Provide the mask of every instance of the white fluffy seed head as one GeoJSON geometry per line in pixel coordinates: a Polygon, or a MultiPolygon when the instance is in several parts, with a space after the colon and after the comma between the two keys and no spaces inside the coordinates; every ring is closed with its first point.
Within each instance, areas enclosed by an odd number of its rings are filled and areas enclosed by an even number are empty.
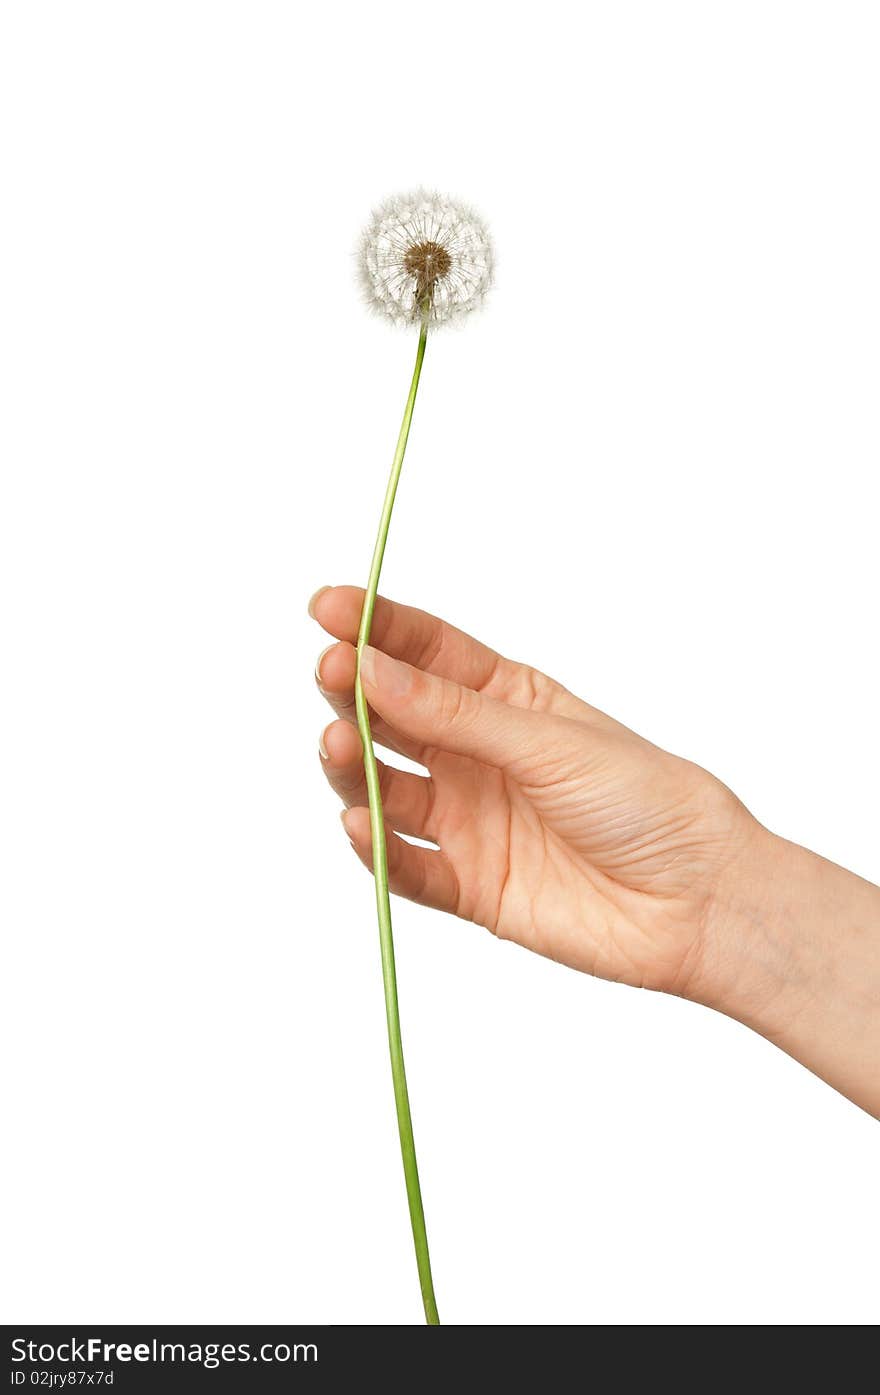
{"type": "Polygon", "coordinates": [[[493,249],[486,226],[471,210],[456,201],[421,189],[388,199],[374,211],[361,239],[359,261],[361,282],[369,306],[398,324],[418,323],[424,313],[433,327],[461,318],[481,306],[493,279],[493,249]]]}

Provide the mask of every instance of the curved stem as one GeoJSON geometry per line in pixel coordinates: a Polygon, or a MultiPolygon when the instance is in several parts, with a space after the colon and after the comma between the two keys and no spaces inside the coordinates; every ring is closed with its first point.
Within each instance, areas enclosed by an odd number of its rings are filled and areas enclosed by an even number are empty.
{"type": "Polygon", "coordinates": [[[388,1035],[396,1109],[410,1217],[426,1320],[431,1326],[439,1323],[434,1291],[407,1086],[400,1025],[388,879],[386,840],[378,772],[373,745],[368,709],[360,678],[360,662],[363,649],[368,644],[390,521],[408,438],[427,340],[427,315],[423,313],[414,370],[386,491],[363,607],[357,643],[358,665],[355,687],[357,720],[363,746],[365,776],[369,800],[375,893],[378,920],[388,1035]]]}

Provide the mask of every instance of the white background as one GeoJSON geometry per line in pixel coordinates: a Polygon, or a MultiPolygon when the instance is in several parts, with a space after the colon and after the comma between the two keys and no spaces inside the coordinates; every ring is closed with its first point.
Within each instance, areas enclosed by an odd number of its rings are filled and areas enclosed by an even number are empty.
{"type": "MultiPolygon", "coordinates": [[[[2,908],[4,1320],[419,1322],[421,1315],[397,1150],[370,883],[348,847],[316,758],[325,713],[311,676],[322,639],[304,608],[320,583],[363,580],[415,345],[359,305],[352,248],[372,204],[422,182],[471,200],[490,220],[498,248],[498,284],[482,317],[431,342],[384,576],[387,593],[436,610],[726,779],[769,826],[879,880],[877,606],[880,51],[876,6],[852,3],[307,5],[6,3],[0,31],[2,436],[2,908]]],[[[405,1039],[441,1317],[457,1323],[867,1322],[878,1318],[880,1128],[866,1115],[739,1024],[682,1002],[586,979],[448,918],[399,902],[396,919],[405,1039]]]]}

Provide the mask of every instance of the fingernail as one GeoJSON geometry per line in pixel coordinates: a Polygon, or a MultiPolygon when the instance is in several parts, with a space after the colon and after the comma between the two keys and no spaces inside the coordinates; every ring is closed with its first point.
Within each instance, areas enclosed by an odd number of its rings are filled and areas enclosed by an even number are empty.
{"type": "Polygon", "coordinates": [[[321,676],[321,666],[325,657],[336,644],[331,644],[324,649],[319,656],[315,668],[315,679],[319,687],[323,688],[321,676]]]}
{"type": "Polygon", "coordinates": [[[319,588],[311,597],[308,604],[308,613],[311,618],[316,618],[315,611],[316,604],[319,599],[324,593],[332,588],[326,585],[319,588]]]}
{"type": "Polygon", "coordinates": [[[349,837],[349,841],[352,841],[350,831],[347,822],[347,818],[349,813],[349,809],[343,809],[340,814],[340,818],[344,829],[346,833],[349,837]]]}
{"type": "Polygon", "coordinates": [[[368,646],[363,651],[360,662],[360,670],[363,681],[369,686],[381,688],[388,696],[401,697],[411,688],[413,672],[410,666],[396,661],[383,652],[368,646]]]}
{"type": "Polygon", "coordinates": [[[325,739],[327,728],[325,728],[319,739],[319,752],[321,759],[326,761],[328,758],[328,752],[325,739]]]}

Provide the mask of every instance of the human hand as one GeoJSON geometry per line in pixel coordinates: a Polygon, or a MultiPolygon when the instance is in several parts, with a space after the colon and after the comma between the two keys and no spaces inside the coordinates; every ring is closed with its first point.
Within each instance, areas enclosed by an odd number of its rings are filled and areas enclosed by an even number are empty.
{"type": "MultiPolygon", "coordinates": [[[[428,778],[380,764],[391,889],[401,895],[456,914],[576,969],[637,985],[692,995],[708,975],[713,916],[724,880],[762,829],[730,791],[705,770],[661,750],[534,669],[506,659],[426,612],[379,600],[361,672],[377,743],[425,765],[428,778]],[[409,844],[400,834],[432,841],[436,851],[409,844]]],[[[322,764],[329,781],[347,807],[344,823],[355,850],[368,867],[372,865],[368,809],[354,708],[355,648],[363,591],[338,586],[316,593],[309,610],[338,642],[321,654],[316,671],[320,689],[339,717],[321,736],[322,764]]]]}
{"type": "MultiPolygon", "coordinates": [[[[607,978],[691,997],[754,1028],[873,1114],[880,1115],[880,888],[766,830],[724,785],[703,769],[661,750],[535,670],[504,658],[433,616],[380,599],[361,670],[375,741],[427,767],[427,778],[380,764],[392,891],[476,922],[497,934],[573,967],[607,978]],[[434,842],[433,850],[410,844],[401,833],[434,842]]],[[[337,641],[317,661],[319,687],[339,717],[323,731],[320,759],[328,779],[345,804],[344,823],[360,859],[371,868],[370,826],[354,704],[355,648],[363,591],[339,586],[315,593],[309,611],[337,641]]]]}

